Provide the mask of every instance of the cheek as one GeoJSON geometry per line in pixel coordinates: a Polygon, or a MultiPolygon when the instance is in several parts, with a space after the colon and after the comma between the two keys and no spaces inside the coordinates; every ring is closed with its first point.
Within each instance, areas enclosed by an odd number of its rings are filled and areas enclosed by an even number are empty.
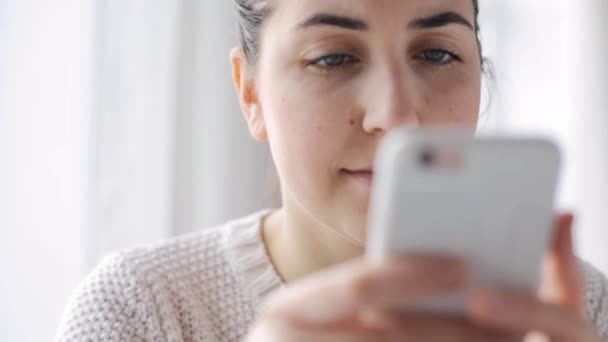
{"type": "Polygon", "coordinates": [[[437,108],[438,112],[444,111],[441,116],[446,124],[451,124],[468,127],[475,126],[477,125],[479,110],[479,97],[478,92],[472,89],[457,89],[459,90],[446,94],[444,99],[444,103],[441,108],[437,108]]]}
{"type": "Polygon", "coordinates": [[[345,143],[354,128],[351,124],[351,115],[344,97],[324,95],[302,85],[294,86],[289,87],[274,83],[273,89],[266,89],[266,97],[262,99],[264,115],[268,128],[269,139],[276,165],[283,180],[287,182],[292,187],[306,187],[313,188],[321,186],[327,189],[331,188],[331,177],[335,174],[336,168],[340,161],[345,143]]]}
{"type": "Polygon", "coordinates": [[[462,77],[456,77],[451,81],[438,86],[430,86],[425,93],[424,98],[424,104],[426,108],[422,120],[422,124],[431,124],[450,125],[470,127],[476,127],[479,115],[480,95],[480,78],[474,73],[470,73],[471,76],[462,75],[462,77]]]}
{"type": "Polygon", "coordinates": [[[342,143],[353,130],[352,112],[348,109],[353,105],[345,91],[333,93],[323,90],[315,84],[307,84],[311,82],[297,78],[288,84],[277,84],[267,95],[267,101],[263,104],[265,116],[271,130],[270,134],[289,146],[291,151],[303,152],[312,151],[320,157],[330,154],[341,148],[342,143]]]}

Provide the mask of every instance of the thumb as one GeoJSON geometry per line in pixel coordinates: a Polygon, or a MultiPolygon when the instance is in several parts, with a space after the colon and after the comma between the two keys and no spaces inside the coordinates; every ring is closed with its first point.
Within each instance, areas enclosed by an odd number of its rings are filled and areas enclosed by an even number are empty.
{"type": "Polygon", "coordinates": [[[573,224],[574,218],[572,214],[558,214],[554,221],[553,233],[549,250],[545,257],[543,265],[543,280],[540,293],[542,298],[548,302],[559,305],[576,313],[582,314],[584,306],[584,284],[582,278],[579,261],[574,253],[573,240],[573,224]]]}
{"type": "Polygon", "coordinates": [[[363,278],[364,263],[360,258],[341,265],[332,267],[283,288],[269,298],[263,310],[266,317],[276,318],[276,317],[306,325],[321,325],[354,320],[358,312],[359,304],[353,297],[358,296],[349,282],[356,278],[363,278]]]}

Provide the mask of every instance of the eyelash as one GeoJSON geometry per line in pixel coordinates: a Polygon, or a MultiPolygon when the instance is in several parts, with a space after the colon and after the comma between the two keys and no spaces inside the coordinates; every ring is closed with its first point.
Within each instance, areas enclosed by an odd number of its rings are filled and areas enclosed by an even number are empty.
{"type": "Polygon", "coordinates": [[[315,67],[322,70],[332,70],[345,67],[345,66],[357,63],[359,60],[355,57],[351,55],[340,53],[336,53],[338,54],[333,54],[325,55],[315,59],[308,61],[307,65],[315,67]],[[333,59],[337,58],[342,60],[335,65],[329,65],[332,64],[327,61],[333,58],[333,59]],[[321,64],[325,61],[325,65],[321,64]]]}
{"type": "MultiPolygon", "coordinates": [[[[359,61],[356,57],[346,54],[339,53],[335,54],[331,54],[319,57],[320,58],[313,59],[307,62],[307,66],[312,66],[322,70],[330,71],[345,67],[349,65],[357,63],[359,61]],[[334,58],[333,62],[327,62],[334,58]],[[338,62],[334,61],[337,57],[338,62]]],[[[427,49],[417,54],[416,58],[423,60],[433,65],[439,66],[443,66],[451,64],[455,61],[462,62],[462,60],[457,53],[442,49],[427,49]],[[434,53],[439,53],[444,55],[439,61],[433,61],[433,58],[429,58],[429,55],[434,53]],[[444,58],[448,58],[447,62],[444,58]]]]}
{"type": "Polygon", "coordinates": [[[439,66],[452,64],[455,61],[462,62],[462,60],[458,54],[454,52],[443,49],[427,49],[417,54],[416,57],[423,60],[426,60],[428,63],[439,66]],[[430,59],[428,53],[438,53],[443,54],[443,58],[439,61],[433,61],[431,57],[430,59]],[[444,61],[447,56],[448,60],[444,61]]]}

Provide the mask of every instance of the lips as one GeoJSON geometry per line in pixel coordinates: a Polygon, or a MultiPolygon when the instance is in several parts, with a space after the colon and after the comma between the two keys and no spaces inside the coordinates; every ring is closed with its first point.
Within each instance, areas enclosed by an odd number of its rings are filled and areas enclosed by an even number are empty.
{"type": "Polygon", "coordinates": [[[343,168],[342,173],[356,180],[364,182],[370,185],[373,180],[374,173],[373,169],[369,168],[365,168],[363,169],[354,169],[352,170],[348,169],[344,169],[343,168]]]}
{"type": "Polygon", "coordinates": [[[344,172],[348,174],[352,174],[357,175],[355,174],[369,175],[373,175],[373,170],[371,169],[366,169],[352,170],[344,169],[344,172]]]}

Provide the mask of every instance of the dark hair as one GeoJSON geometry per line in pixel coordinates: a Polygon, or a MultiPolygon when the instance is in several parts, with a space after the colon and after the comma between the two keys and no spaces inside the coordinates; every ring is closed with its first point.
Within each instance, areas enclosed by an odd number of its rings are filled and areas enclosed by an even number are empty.
{"type": "MultiPolygon", "coordinates": [[[[239,16],[238,20],[241,45],[248,60],[252,65],[256,62],[259,56],[260,50],[260,36],[265,22],[271,13],[271,0],[235,0],[236,8],[239,16]]],[[[484,63],[481,52],[480,29],[478,21],[479,11],[479,5],[478,0],[472,0],[474,9],[475,19],[475,25],[482,66],[484,63]]]]}

